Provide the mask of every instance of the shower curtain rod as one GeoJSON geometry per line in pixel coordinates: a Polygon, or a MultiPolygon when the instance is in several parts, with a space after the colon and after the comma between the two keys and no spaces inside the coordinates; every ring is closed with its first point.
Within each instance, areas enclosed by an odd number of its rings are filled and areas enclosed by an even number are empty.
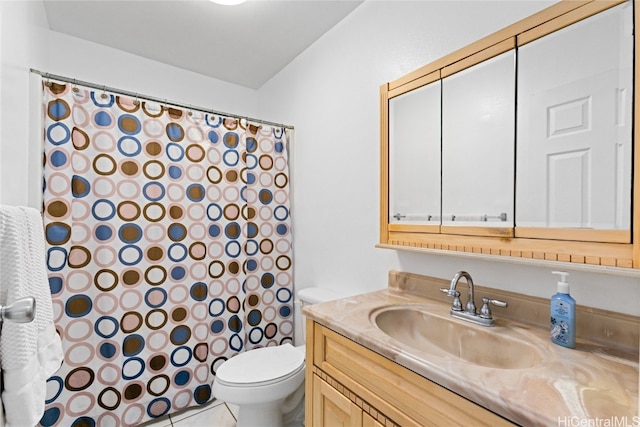
{"type": "Polygon", "coordinates": [[[79,80],[67,77],[44,72],[31,68],[30,72],[38,74],[44,78],[62,81],[98,89],[136,98],[141,98],[163,104],[168,104],[187,109],[200,111],[217,115],[231,117],[239,119],[245,119],[248,121],[294,130],[294,126],[277,123],[235,114],[218,111],[211,109],[181,103],[129,91],[79,80]]]}

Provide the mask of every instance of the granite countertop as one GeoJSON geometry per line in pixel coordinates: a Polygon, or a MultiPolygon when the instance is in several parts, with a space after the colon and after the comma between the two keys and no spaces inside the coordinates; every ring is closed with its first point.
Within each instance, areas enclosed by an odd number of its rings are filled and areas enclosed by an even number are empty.
{"type": "MultiPolygon", "coordinates": [[[[548,330],[530,325],[502,319],[494,312],[496,327],[485,327],[450,318],[452,322],[462,323],[465,328],[482,329],[469,334],[477,340],[487,339],[492,334],[500,334],[529,344],[535,357],[515,369],[483,366],[460,359],[445,352],[422,351],[391,338],[375,326],[371,316],[385,307],[400,305],[418,307],[437,316],[449,318],[449,305],[440,301],[392,289],[388,289],[304,307],[303,314],[320,324],[454,392],[516,423],[529,426],[588,425],[638,425],[640,421],[638,410],[638,353],[604,346],[579,339],[575,349],[568,349],[551,343],[548,330]]],[[[519,357],[531,358],[531,354],[522,353],[519,357]]]]}

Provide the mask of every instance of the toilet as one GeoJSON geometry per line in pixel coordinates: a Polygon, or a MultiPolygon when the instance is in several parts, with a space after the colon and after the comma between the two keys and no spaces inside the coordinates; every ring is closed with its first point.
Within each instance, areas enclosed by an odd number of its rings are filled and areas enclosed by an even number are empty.
{"type": "MultiPolygon", "coordinates": [[[[271,426],[275,427],[294,426],[301,426],[304,418],[305,344],[295,347],[288,343],[283,345],[253,349],[237,355],[223,363],[217,370],[212,392],[217,399],[239,406],[237,427],[271,426]]],[[[350,294],[314,287],[299,290],[296,304],[300,307],[311,304],[343,298],[350,294]]],[[[302,315],[298,318],[303,321],[302,315]]]]}

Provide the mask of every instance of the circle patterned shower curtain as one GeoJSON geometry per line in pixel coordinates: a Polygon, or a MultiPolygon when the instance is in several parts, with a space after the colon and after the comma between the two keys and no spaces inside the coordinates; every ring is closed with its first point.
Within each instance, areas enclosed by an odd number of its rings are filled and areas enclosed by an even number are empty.
{"type": "Polygon", "coordinates": [[[44,213],[48,271],[57,331],[61,335],[66,358],[60,370],[48,380],[46,408],[41,426],[129,426],[211,400],[214,374],[222,362],[247,349],[291,342],[293,337],[291,229],[287,143],[283,128],[256,125],[243,120],[181,109],[70,84],[51,82],[43,86],[44,134],[44,213]]]}

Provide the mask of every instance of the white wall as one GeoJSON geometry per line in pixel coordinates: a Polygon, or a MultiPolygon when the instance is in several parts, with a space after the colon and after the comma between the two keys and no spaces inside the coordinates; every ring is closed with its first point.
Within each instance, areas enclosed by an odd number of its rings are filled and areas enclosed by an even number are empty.
{"type": "Polygon", "coordinates": [[[30,198],[28,188],[38,188],[33,173],[38,167],[37,159],[33,157],[36,148],[30,142],[30,123],[37,119],[29,109],[34,97],[30,89],[30,76],[27,68],[42,66],[46,61],[47,55],[42,32],[46,20],[41,2],[24,2],[2,1],[0,5],[0,169],[0,203],[16,205],[34,205],[38,198],[35,194],[30,198]]]}
{"type": "Polygon", "coordinates": [[[41,113],[39,77],[29,72],[30,68],[155,97],[216,110],[250,116],[255,116],[257,109],[257,91],[211,78],[104,46],[49,30],[42,0],[24,1],[0,0],[0,98],[0,204],[39,206],[41,183],[40,158],[41,132],[39,118],[41,113]]]}
{"type": "MultiPolygon", "coordinates": [[[[548,298],[556,291],[556,278],[549,273],[559,267],[548,264],[542,267],[463,257],[393,251],[374,247],[378,240],[379,188],[379,92],[380,86],[547,6],[551,2],[535,1],[366,1],[260,89],[259,115],[265,119],[294,124],[296,128],[293,158],[295,279],[297,288],[317,286],[355,291],[371,291],[386,287],[388,270],[395,269],[450,279],[459,269],[470,271],[477,284],[548,298]]],[[[621,277],[585,270],[571,272],[572,293],[580,304],[640,315],[640,275],[621,277]]]]}

